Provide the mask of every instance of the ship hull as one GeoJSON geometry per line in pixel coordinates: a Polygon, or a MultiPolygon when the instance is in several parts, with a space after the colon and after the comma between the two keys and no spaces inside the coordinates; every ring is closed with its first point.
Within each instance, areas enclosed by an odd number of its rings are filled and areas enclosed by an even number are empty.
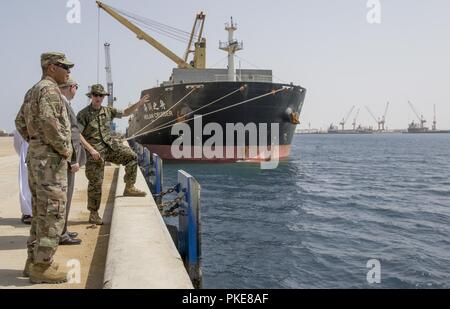
{"type": "Polygon", "coordinates": [[[450,133],[450,130],[408,130],[408,131],[404,133],[415,134],[419,134],[426,133],[433,134],[446,133],[450,133]]]}
{"type": "Polygon", "coordinates": [[[304,101],[306,90],[299,86],[261,82],[209,82],[203,83],[180,84],[143,90],[142,95],[149,94],[151,102],[136,112],[129,122],[128,135],[135,141],[147,147],[152,153],[156,153],[166,160],[184,160],[220,162],[231,162],[241,160],[268,160],[268,153],[276,154],[280,159],[287,158],[290,153],[290,147],[296,126],[292,118],[293,113],[300,114],[304,101]],[[257,140],[251,138],[251,133],[246,132],[244,141],[239,139],[235,132],[232,145],[227,138],[229,131],[227,126],[241,124],[250,130],[256,128],[257,140]],[[190,137],[183,131],[182,135],[178,132],[172,132],[175,128],[177,123],[185,123],[191,132],[190,137]],[[213,135],[223,137],[218,143],[208,143],[213,135]],[[182,149],[186,155],[180,158],[173,149],[182,149]],[[177,146],[181,139],[191,142],[177,146]],[[206,127],[212,127],[217,128],[212,131],[205,132],[206,127]],[[205,151],[205,144],[210,145],[209,152],[205,151]],[[279,89],[284,90],[274,93],[270,92],[279,89]],[[189,94],[193,87],[198,88],[189,94]]]}
{"type": "Polygon", "coordinates": [[[328,129],[327,134],[372,134],[375,132],[372,130],[329,130],[328,129]]]}

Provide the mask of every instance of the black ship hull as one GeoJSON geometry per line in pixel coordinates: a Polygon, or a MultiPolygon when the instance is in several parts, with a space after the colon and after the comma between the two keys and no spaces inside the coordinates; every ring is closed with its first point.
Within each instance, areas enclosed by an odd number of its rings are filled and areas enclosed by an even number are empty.
{"type": "Polygon", "coordinates": [[[156,153],[166,160],[176,159],[187,160],[227,161],[246,160],[268,160],[267,156],[261,153],[261,143],[270,146],[266,149],[278,152],[279,159],[289,157],[293,137],[296,126],[304,101],[306,90],[299,86],[261,82],[207,82],[205,83],[175,84],[170,86],[158,87],[142,91],[142,95],[150,94],[150,103],[140,109],[130,118],[127,135],[137,142],[147,147],[152,153],[156,153]],[[206,125],[211,123],[217,123],[222,129],[223,137],[222,144],[216,142],[211,149],[223,154],[213,157],[206,155],[197,151],[218,131],[202,132],[206,125]],[[246,132],[245,143],[239,142],[236,133],[232,145],[226,140],[227,124],[238,124],[242,124],[249,128],[256,127],[258,138],[256,142],[246,132]],[[190,147],[183,143],[182,149],[189,149],[190,155],[180,158],[173,154],[173,144],[181,138],[190,141],[190,147]],[[172,129],[175,123],[184,123],[189,126],[191,132],[190,137],[182,136],[178,134],[172,135],[172,129]],[[233,149],[234,156],[229,155],[233,149]],[[201,122],[199,118],[193,119],[202,115],[201,122]],[[193,88],[197,88],[190,94],[193,88]]]}

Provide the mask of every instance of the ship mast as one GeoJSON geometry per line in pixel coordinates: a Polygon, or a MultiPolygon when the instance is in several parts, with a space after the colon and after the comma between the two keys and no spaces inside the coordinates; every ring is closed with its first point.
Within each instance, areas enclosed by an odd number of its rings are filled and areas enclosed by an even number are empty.
{"type": "Polygon", "coordinates": [[[233,18],[231,17],[231,24],[226,23],[225,29],[228,33],[228,42],[219,42],[219,48],[224,51],[228,52],[228,81],[236,81],[236,74],[235,69],[234,56],[236,52],[243,49],[243,43],[238,41],[234,39],[234,33],[237,29],[237,24],[233,23],[233,18]]]}

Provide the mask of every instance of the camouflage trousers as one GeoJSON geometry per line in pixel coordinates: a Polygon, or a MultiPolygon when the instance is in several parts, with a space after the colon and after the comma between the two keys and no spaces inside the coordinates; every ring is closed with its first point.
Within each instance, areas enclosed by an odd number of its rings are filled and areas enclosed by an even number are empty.
{"type": "Polygon", "coordinates": [[[114,149],[108,146],[104,145],[104,147],[96,147],[96,149],[100,154],[102,158],[99,160],[94,160],[91,155],[87,152],[87,159],[85,171],[87,179],[89,180],[88,189],[88,210],[92,211],[96,211],[100,208],[102,192],[102,186],[104,175],[104,170],[105,162],[110,162],[116,164],[124,165],[125,169],[124,182],[128,185],[134,185],[136,181],[138,163],[137,162],[137,155],[127,146],[120,144],[114,145],[114,149]]]}
{"type": "Polygon", "coordinates": [[[67,161],[44,145],[34,145],[30,142],[30,146],[27,159],[29,176],[29,185],[32,196],[32,221],[29,238],[27,242],[28,254],[28,258],[32,259],[34,263],[51,264],[59,243],[62,231],[65,221],[65,209],[67,198],[67,161]]]}

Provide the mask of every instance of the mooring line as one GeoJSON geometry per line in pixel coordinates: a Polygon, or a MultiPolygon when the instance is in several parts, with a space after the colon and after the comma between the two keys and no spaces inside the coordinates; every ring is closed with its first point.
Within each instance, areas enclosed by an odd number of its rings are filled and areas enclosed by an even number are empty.
{"type": "MultiPolygon", "coordinates": [[[[201,107],[182,116],[183,117],[185,117],[197,112],[220,101],[230,96],[239,91],[245,90],[246,86],[245,84],[244,86],[240,87],[237,89],[224,96],[209,103],[201,107]]],[[[176,119],[171,120],[152,129],[148,131],[151,131],[156,130],[164,126],[168,125],[172,123],[177,122],[178,118],[174,118],[176,119]]]]}
{"type": "Polygon", "coordinates": [[[154,123],[165,114],[167,113],[184,100],[198,88],[193,88],[192,90],[176,103],[170,108],[161,114],[155,119],[151,122],[142,128],[130,137],[127,140],[135,138],[137,134],[138,134],[154,123]]]}
{"type": "MultiPolygon", "coordinates": [[[[210,112],[203,115],[198,116],[202,117],[217,113],[221,111],[225,110],[244,104],[260,99],[269,95],[273,95],[279,92],[284,91],[289,88],[279,88],[281,89],[273,90],[267,93],[247,100],[233,104],[229,106],[210,112]]],[[[159,128],[135,135],[132,135],[134,136],[127,139],[127,140],[142,136],[162,130],[172,126],[172,124],[164,127],[159,128]]],[[[185,123],[195,119],[199,117],[194,117],[189,119],[178,122],[176,123],[185,123]]]]}

